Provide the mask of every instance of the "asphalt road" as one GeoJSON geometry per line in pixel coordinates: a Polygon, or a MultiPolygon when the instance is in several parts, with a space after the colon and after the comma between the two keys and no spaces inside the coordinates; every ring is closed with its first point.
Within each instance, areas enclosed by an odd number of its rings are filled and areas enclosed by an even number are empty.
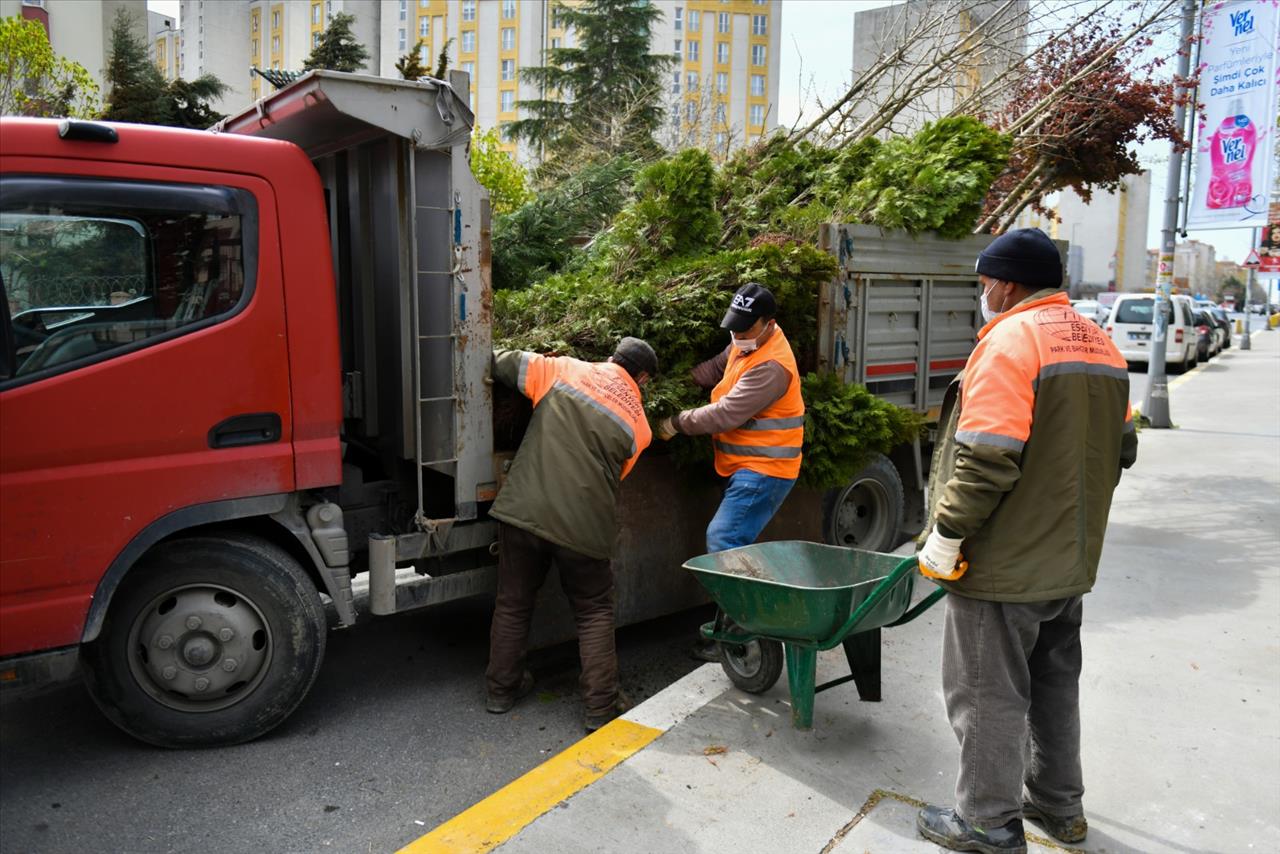
{"type": "MultiPolygon", "coordinates": [[[[284,725],[254,743],[228,748],[173,752],[138,744],[106,722],[78,682],[39,697],[12,702],[0,710],[0,852],[242,852],[392,852],[556,754],[583,735],[575,644],[535,652],[530,661],[538,681],[534,694],[503,717],[482,711],[490,603],[473,600],[368,623],[330,634],[326,663],[306,702],[284,725]]],[[[697,624],[711,617],[709,609],[696,609],[618,632],[623,685],[636,701],[652,695],[700,664],[687,655],[697,624]]]]}

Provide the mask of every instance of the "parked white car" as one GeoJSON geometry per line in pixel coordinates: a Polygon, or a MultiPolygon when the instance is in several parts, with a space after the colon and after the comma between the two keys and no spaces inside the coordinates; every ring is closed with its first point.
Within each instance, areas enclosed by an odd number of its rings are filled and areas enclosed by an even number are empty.
{"type": "MultiPolygon", "coordinates": [[[[1116,299],[1105,328],[1126,361],[1133,363],[1149,363],[1151,354],[1151,340],[1154,330],[1155,296],[1150,294],[1122,294],[1116,299]]],[[[1174,295],[1166,311],[1170,311],[1166,347],[1166,364],[1172,370],[1185,371],[1198,363],[1197,331],[1193,321],[1193,304],[1188,296],[1174,295]]]]}

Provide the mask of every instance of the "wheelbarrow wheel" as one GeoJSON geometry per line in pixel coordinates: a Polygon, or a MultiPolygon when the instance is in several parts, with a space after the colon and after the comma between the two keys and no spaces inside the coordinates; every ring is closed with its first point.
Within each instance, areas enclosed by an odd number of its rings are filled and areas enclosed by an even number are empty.
{"type": "MultiPolygon", "coordinates": [[[[744,644],[719,644],[721,666],[728,677],[735,686],[748,693],[761,694],[770,689],[779,680],[784,664],[784,652],[782,644],[778,641],[757,639],[744,644]]],[[[730,631],[737,627],[730,625],[730,631]]]]}

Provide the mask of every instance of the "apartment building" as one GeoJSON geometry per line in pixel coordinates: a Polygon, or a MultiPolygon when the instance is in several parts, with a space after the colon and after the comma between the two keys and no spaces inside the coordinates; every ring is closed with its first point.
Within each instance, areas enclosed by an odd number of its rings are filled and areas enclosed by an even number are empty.
{"type": "MultiPolygon", "coordinates": [[[[909,0],[905,2],[855,13],[853,28],[852,74],[854,79],[905,45],[904,53],[854,105],[853,116],[864,118],[889,100],[893,94],[909,88],[921,69],[928,67],[936,57],[960,47],[968,48],[963,59],[938,84],[914,98],[894,119],[885,133],[912,134],[926,123],[946,115],[969,96],[981,90],[1026,51],[1030,6],[1029,0],[909,0]]],[[[983,106],[991,108],[990,96],[983,106]]]]}
{"type": "Polygon", "coordinates": [[[1116,191],[1095,190],[1088,202],[1070,188],[1045,198],[1043,214],[1026,208],[1018,217],[1014,227],[1043,229],[1051,238],[1069,241],[1066,275],[1071,297],[1080,298],[1108,291],[1132,292],[1146,290],[1154,285],[1153,267],[1146,244],[1151,190],[1151,172],[1144,172],[1124,177],[1116,191]]]}
{"type": "Polygon", "coordinates": [[[183,76],[181,60],[181,35],[176,19],[153,11],[147,11],[149,39],[149,51],[158,69],[166,80],[170,81],[183,76]]]}
{"type": "Polygon", "coordinates": [[[1175,247],[1173,279],[1174,286],[1179,292],[1200,295],[1212,295],[1219,284],[1215,246],[1193,239],[1177,243],[1175,247]]]}
{"type": "Polygon", "coordinates": [[[40,22],[44,27],[55,52],[83,66],[99,86],[104,100],[107,95],[104,73],[110,52],[111,32],[117,11],[122,10],[130,16],[137,37],[144,42],[148,42],[148,16],[145,0],[0,0],[0,17],[18,16],[40,22]]]}

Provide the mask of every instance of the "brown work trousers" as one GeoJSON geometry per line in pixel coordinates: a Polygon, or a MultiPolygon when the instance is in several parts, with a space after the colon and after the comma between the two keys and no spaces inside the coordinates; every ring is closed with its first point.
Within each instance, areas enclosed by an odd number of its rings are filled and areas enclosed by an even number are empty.
{"type": "Polygon", "coordinates": [[[553,562],[558,569],[561,586],[570,602],[577,628],[581,666],[581,688],[587,715],[608,713],[616,702],[619,686],[615,640],[613,576],[610,561],[586,556],[503,522],[499,527],[499,566],[495,608],[491,626],[489,663],[485,674],[490,695],[509,698],[517,690],[524,672],[528,638],[535,599],[553,562]]]}

